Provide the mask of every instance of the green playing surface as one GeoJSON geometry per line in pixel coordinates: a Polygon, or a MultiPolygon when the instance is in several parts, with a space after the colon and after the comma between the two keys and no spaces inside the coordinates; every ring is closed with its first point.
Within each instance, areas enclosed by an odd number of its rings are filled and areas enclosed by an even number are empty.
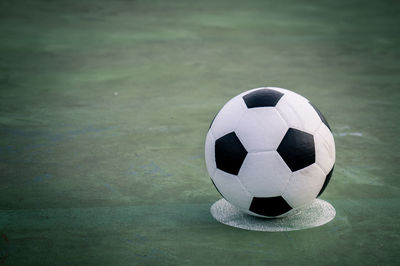
{"type": "Polygon", "coordinates": [[[318,265],[400,265],[399,117],[400,87],[400,4],[396,1],[298,1],[294,0],[246,1],[187,1],[181,0],[161,1],[43,1],[21,1],[1,0],[0,5],[0,265],[318,265]],[[203,151],[205,136],[212,118],[227,100],[245,90],[262,86],[278,86],[294,90],[309,99],[325,114],[335,135],[337,153],[336,167],[331,182],[322,197],[335,207],[337,214],[334,220],[323,226],[307,230],[279,233],[255,232],[238,229],[221,224],[212,218],[208,209],[219,197],[207,174],[203,151]]]}

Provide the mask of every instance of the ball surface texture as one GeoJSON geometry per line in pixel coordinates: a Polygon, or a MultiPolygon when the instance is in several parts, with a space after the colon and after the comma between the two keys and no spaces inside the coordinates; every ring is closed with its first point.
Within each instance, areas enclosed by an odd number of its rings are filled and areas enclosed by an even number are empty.
{"type": "Polygon", "coordinates": [[[320,111],[305,98],[298,94],[286,89],[271,87],[263,87],[254,89],[241,93],[227,102],[218,113],[211,124],[206,138],[205,149],[205,159],[208,172],[215,187],[224,198],[244,212],[261,217],[282,217],[294,210],[309,204],[322,194],[330,180],[335,162],[335,148],[334,139],[328,123],[320,111]]]}

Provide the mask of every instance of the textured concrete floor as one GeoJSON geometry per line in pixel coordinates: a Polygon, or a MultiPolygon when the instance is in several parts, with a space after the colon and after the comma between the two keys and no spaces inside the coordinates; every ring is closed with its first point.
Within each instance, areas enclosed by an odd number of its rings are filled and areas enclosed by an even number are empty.
{"type": "Polygon", "coordinates": [[[400,236],[399,136],[400,66],[400,5],[395,1],[177,1],[4,1],[0,1],[0,265],[150,265],[154,264],[241,265],[335,264],[360,265],[399,265],[400,236]],[[204,138],[213,116],[227,100],[242,91],[259,86],[279,86],[294,90],[308,98],[325,114],[333,130],[337,147],[337,163],[331,182],[322,198],[333,204],[337,212],[336,218],[326,226],[300,231],[281,233],[262,233],[235,229],[218,223],[210,216],[209,207],[220,197],[208,178],[203,157],[204,138]]]}

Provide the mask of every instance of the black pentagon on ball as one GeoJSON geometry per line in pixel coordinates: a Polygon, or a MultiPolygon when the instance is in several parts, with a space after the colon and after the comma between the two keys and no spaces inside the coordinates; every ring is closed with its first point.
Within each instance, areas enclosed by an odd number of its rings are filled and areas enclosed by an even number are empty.
{"type": "Polygon", "coordinates": [[[264,216],[274,217],[277,216],[284,214],[292,209],[288,203],[280,196],[276,197],[254,197],[252,200],[249,210],[256,214],[264,216]]]}
{"type": "Polygon", "coordinates": [[[277,151],[288,166],[293,172],[299,170],[308,166],[315,162],[315,148],[313,135],[294,128],[289,128],[280,144],[277,149],[277,151]]]}
{"type": "Polygon", "coordinates": [[[221,170],[234,175],[238,174],[241,166],[247,154],[246,150],[235,133],[234,131],[223,136],[216,140],[215,145],[215,156],[216,164],[217,168],[221,170]]]}
{"type": "Polygon", "coordinates": [[[317,107],[310,102],[309,102],[310,104],[314,109],[317,113],[321,120],[329,129],[330,131],[331,129],[329,125],[327,120],[326,119],[317,107]]]}
{"type": "Polygon", "coordinates": [[[316,196],[318,197],[323,193],[327,186],[330,181],[332,174],[333,174],[334,166],[332,168],[326,177],[323,185],[318,195],[316,196]]]}
{"type": "Polygon", "coordinates": [[[270,89],[260,89],[255,91],[254,91],[247,94],[243,96],[243,99],[245,103],[248,108],[265,107],[274,107],[278,102],[283,95],[283,93],[270,89]]]}

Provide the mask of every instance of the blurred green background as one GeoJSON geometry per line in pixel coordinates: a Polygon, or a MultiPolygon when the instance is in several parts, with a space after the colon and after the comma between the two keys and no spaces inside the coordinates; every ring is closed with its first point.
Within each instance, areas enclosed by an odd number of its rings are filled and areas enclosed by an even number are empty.
{"type": "Polygon", "coordinates": [[[124,1],[120,0],[106,1],[19,1],[1,0],[0,5],[0,265],[339,265],[399,265],[400,231],[399,145],[400,59],[400,5],[398,1],[297,1],[293,0],[243,1],[124,1]],[[309,99],[325,114],[334,132],[337,151],[336,167],[330,184],[322,197],[336,207],[337,217],[329,224],[313,229],[281,233],[264,233],[241,230],[222,225],[210,217],[209,208],[219,197],[208,176],[203,157],[204,139],[213,116],[228,99],[245,90],[263,86],[277,86],[294,90],[309,99]]]}

